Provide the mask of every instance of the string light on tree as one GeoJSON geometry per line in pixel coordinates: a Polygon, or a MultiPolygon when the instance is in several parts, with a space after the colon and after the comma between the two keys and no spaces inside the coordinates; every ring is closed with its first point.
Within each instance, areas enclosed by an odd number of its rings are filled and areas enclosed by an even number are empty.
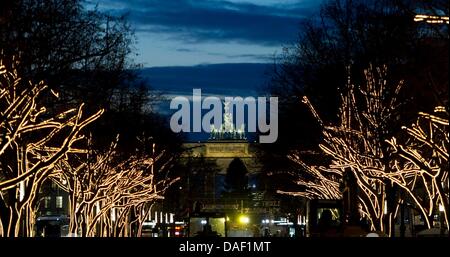
{"type": "Polygon", "coordinates": [[[36,209],[38,205],[37,195],[43,183],[54,170],[55,164],[70,153],[82,152],[82,149],[74,148],[74,144],[85,137],[80,133],[83,128],[94,121],[102,115],[103,109],[90,116],[85,117],[82,104],[77,108],[73,108],[54,115],[49,113],[46,107],[40,104],[39,98],[47,95],[58,98],[58,93],[48,89],[44,82],[34,83],[22,80],[17,71],[20,63],[16,57],[7,62],[0,58],[0,156],[1,160],[0,175],[0,206],[1,210],[0,223],[0,236],[33,236],[36,209]]]}

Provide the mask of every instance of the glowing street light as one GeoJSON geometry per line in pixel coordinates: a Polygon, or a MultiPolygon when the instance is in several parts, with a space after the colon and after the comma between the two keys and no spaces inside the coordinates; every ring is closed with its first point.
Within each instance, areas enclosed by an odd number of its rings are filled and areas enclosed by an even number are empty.
{"type": "Polygon", "coordinates": [[[239,223],[246,224],[248,224],[250,221],[249,217],[245,216],[246,215],[241,215],[239,218],[239,223]]]}

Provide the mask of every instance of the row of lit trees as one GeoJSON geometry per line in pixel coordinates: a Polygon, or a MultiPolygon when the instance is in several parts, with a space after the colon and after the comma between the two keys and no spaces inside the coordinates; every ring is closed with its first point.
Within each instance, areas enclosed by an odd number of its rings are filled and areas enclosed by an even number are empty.
{"type": "Polygon", "coordinates": [[[365,83],[361,85],[354,85],[349,77],[346,88],[342,91],[339,112],[339,121],[335,124],[326,124],[319,116],[307,97],[303,97],[303,103],[307,105],[313,115],[321,126],[322,136],[321,150],[332,159],[329,165],[318,167],[304,164],[298,151],[289,157],[301,166],[301,172],[297,173],[297,184],[305,186],[306,190],[301,192],[291,192],[279,191],[282,193],[320,199],[341,199],[340,184],[348,171],[356,178],[358,189],[359,210],[362,217],[368,219],[371,229],[391,234],[394,220],[398,213],[399,207],[407,201],[422,214],[426,224],[429,228],[433,226],[433,218],[437,206],[441,205],[445,216],[445,221],[448,228],[448,145],[449,141],[448,124],[448,111],[443,107],[436,107],[434,114],[420,113],[416,123],[403,127],[403,132],[397,133],[399,138],[393,137],[396,122],[400,121],[398,97],[403,85],[403,81],[393,86],[387,82],[387,67],[371,68],[365,70],[365,83]],[[399,190],[406,192],[405,197],[400,197],[399,190]],[[308,176],[304,176],[303,172],[307,172],[308,176]]]}
{"type": "Polygon", "coordinates": [[[406,142],[399,143],[395,137],[387,141],[392,147],[393,152],[396,157],[393,162],[393,170],[387,174],[377,174],[386,178],[406,192],[413,203],[421,213],[428,228],[433,226],[434,215],[437,209],[443,213],[447,229],[449,228],[448,206],[449,202],[448,166],[449,126],[448,110],[441,106],[435,108],[434,113],[432,114],[420,112],[416,122],[408,127],[403,127],[407,134],[408,138],[406,142]]]}
{"type": "Polygon", "coordinates": [[[59,162],[55,171],[51,176],[52,180],[69,194],[69,213],[71,213],[69,229],[70,233],[77,233],[83,236],[140,236],[143,224],[150,211],[152,204],[155,200],[162,199],[163,192],[178,179],[169,180],[165,175],[170,161],[166,161],[155,171],[154,164],[162,159],[164,152],[156,153],[154,143],[152,154],[138,153],[124,160],[116,150],[117,143],[113,143],[110,148],[104,154],[91,150],[81,156],[77,154],[76,159],[66,160],[59,162]]]}
{"type": "Polygon", "coordinates": [[[44,182],[50,179],[69,193],[70,199],[69,213],[70,217],[70,232],[85,236],[129,236],[138,234],[125,225],[136,223],[140,229],[152,202],[161,198],[164,191],[174,181],[165,176],[167,169],[166,165],[159,165],[158,171],[154,171],[154,165],[165,152],[156,153],[154,144],[152,153],[137,153],[125,159],[115,151],[116,143],[112,144],[111,148],[103,153],[94,150],[82,132],[84,128],[100,117],[104,111],[100,110],[90,115],[83,114],[83,104],[76,108],[56,112],[43,105],[50,97],[59,97],[56,92],[47,88],[44,82],[34,83],[21,79],[17,71],[19,63],[17,59],[10,62],[0,61],[0,236],[33,236],[36,214],[39,207],[39,192],[44,182]]]}

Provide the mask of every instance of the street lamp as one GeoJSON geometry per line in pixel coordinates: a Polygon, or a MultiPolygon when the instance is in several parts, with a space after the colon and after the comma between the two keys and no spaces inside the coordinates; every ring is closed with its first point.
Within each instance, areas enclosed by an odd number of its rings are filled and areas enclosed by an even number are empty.
{"type": "Polygon", "coordinates": [[[242,215],[239,217],[239,222],[242,224],[248,224],[250,220],[248,216],[242,215]]]}

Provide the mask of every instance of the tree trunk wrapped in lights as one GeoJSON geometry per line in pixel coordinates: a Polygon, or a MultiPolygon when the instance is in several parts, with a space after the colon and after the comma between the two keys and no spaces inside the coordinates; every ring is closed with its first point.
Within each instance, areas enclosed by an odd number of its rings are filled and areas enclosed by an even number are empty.
{"type": "MultiPolygon", "coordinates": [[[[10,64],[0,61],[0,236],[33,236],[34,213],[31,204],[36,201],[37,194],[43,182],[52,172],[55,164],[69,153],[80,151],[74,148],[74,144],[84,137],[79,133],[83,128],[95,120],[102,114],[103,109],[88,117],[83,116],[83,105],[57,114],[49,113],[45,106],[39,105],[48,87],[42,81],[36,84],[21,79],[17,73],[18,60],[13,60],[10,64]]],[[[50,91],[54,97],[59,97],[54,91],[50,91]]]]}
{"type": "MultiPolygon", "coordinates": [[[[390,233],[390,228],[397,208],[387,209],[386,203],[388,195],[387,189],[392,185],[388,180],[383,180],[382,174],[391,172],[389,163],[386,158],[387,147],[384,141],[390,134],[390,127],[395,119],[395,111],[398,106],[396,98],[403,84],[402,80],[395,86],[393,91],[388,91],[388,84],[386,80],[387,72],[387,67],[370,68],[365,71],[365,83],[357,87],[348,79],[347,87],[342,91],[338,123],[328,125],[323,122],[307,97],[303,97],[303,103],[307,105],[322,128],[323,142],[319,145],[322,151],[333,159],[327,167],[309,167],[301,161],[301,156],[292,153],[291,159],[300,164],[303,170],[313,176],[312,180],[299,179],[299,183],[309,188],[302,194],[307,196],[322,199],[333,199],[340,198],[339,190],[339,182],[347,171],[353,173],[357,183],[359,191],[358,197],[361,215],[369,220],[372,230],[390,233]]],[[[395,201],[392,206],[398,206],[395,201]]]]}
{"type": "Polygon", "coordinates": [[[430,114],[421,112],[416,122],[408,127],[403,127],[408,136],[407,140],[403,143],[399,143],[395,137],[387,141],[392,146],[394,153],[400,158],[394,162],[394,168],[391,173],[381,174],[402,188],[408,195],[412,203],[421,213],[428,228],[432,228],[434,216],[440,204],[444,207],[439,211],[443,212],[447,228],[449,227],[448,207],[449,201],[448,168],[449,126],[448,111],[443,107],[436,107],[434,114],[430,114]]]}
{"type": "Polygon", "coordinates": [[[167,177],[170,160],[163,162],[164,151],[157,154],[153,143],[153,154],[136,154],[122,161],[120,156],[116,151],[116,143],[113,143],[107,152],[103,153],[90,150],[87,154],[75,154],[70,158],[61,160],[57,167],[57,171],[52,176],[52,180],[69,193],[70,234],[84,236],[137,236],[142,230],[142,224],[146,219],[153,203],[162,198],[165,190],[172,184],[178,180],[178,178],[171,179],[167,177]],[[158,163],[158,167],[154,166],[158,163]]]}

